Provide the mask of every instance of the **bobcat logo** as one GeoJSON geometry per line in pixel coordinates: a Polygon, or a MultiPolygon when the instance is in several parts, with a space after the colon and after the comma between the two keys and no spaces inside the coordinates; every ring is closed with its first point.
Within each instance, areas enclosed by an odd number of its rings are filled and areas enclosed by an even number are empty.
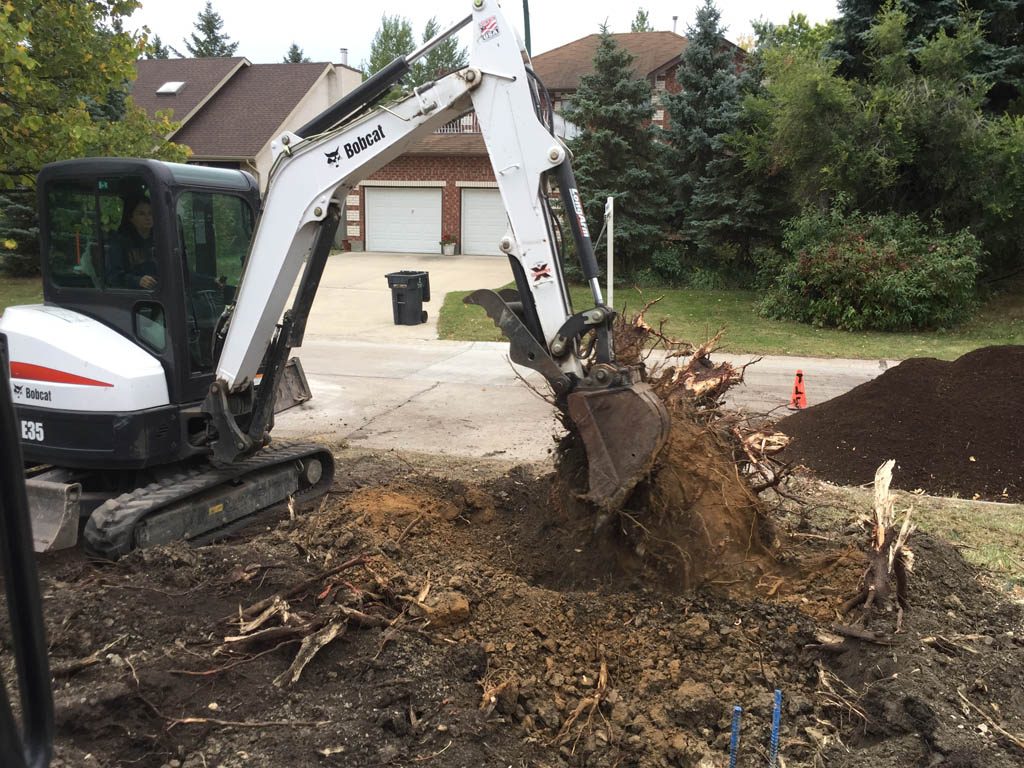
{"type": "Polygon", "coordinates": [[[20,396],[22,393],[23,389],[23,385],[13,385],[13,391],[16,396],[20,396]]]}
{"type": "Polygon", "coordinates": [[[334,166],[340,165],[340,148],[336,148],[336,149],[332,151],[325,154],[328,164],[334,166]]]}

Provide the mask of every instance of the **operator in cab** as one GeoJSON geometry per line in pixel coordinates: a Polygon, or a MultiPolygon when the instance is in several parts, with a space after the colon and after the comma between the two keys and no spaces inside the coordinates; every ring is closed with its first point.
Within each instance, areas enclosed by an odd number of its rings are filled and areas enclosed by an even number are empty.
{"type": "Polygon", "coordinates": [[[126,200],[122,214],[122,222],[110,243],[106,281],[107,287],[152,290],[157,286],[157,266],[154,252],[152,207],[148,198],[141,196],[126,200]]]}

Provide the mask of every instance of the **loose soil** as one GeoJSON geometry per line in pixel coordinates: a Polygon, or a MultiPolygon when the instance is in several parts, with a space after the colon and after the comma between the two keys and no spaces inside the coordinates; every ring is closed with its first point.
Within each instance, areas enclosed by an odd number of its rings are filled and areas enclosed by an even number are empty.
{"type": "Polygon", "coordinates": [[[1004,501],[1024,501],[1024,346],[1002,346],[977,349],[951,363],[929,358],[910,359],[845,394],[781,420],[777,428],[794,439],[782,458],[810,468],[819,476],[844,486],[871,482],[878,466],[890,458],[898,461],[893,486],[907,490],[921,489],[929,494],[1004,501]]]}
{"type": "MultiPolygon", "coordinates": [[[[691,592],[655,579],[609,551],[606,534],[551,501],[556,490],[549,467],[448,461],[437,457],[341,452],[336,486],[321,507],[289,517],[286,511],[231,540],[196,548],[180,545],[137,552],[114,564],[89,562],[77,551],[42,558],[41,569],[57,710],[57,766],[468,766],[726,766],[732,706],[744,706],[739,766],[766,765],[773,690],[783,691],[780,766],[945,766],[997,768],[1024,764],[1024,613],[944,541],[919,533],[910,540],[917,557],[905,630],[885,646],[848,638],[836,651],[814,648],[836,619],[835,607],[855,591],[864,564],[861,527],[804,510],[774,512],[773,569],[763,568],[756,584],[738,564],[735,579],[719,576],[691,592]],[[355,622],[316,655],[293,685],[274,683],[294,660],[299,644],[250,646],[243,655],[223,650],[225,637],[239,635],[239,610],[311,578],[310,586],[286,598],[291,612],[314,617],[346,604],[374,621],[355,622]],[[323,580],[315,577],[361,554],[366,560],[323,580]]],[[[10,656],[3,656],[5,678],[11,681],[10,656]]]]}

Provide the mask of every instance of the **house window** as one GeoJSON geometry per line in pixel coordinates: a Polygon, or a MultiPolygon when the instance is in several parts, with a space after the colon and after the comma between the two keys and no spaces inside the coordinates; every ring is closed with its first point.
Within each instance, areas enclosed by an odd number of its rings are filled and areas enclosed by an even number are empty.
{"type": "Polygon", "coordinates": [[[655,91],[662,91],[666,90],[666,74],[660,74],[656,76],[655,85],[655,91]]]}
{"type": "Polygon", "coordinates": [[[656,109],[654,113],[654,121],[664,121],[664,110],[660,109],[656,109]]]}

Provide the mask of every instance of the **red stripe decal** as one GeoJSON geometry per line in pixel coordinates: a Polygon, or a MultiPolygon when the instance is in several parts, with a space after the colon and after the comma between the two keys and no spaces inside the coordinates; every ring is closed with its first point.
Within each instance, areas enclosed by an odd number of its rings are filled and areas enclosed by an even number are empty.
{"type": "Polygon", "coordinates": [[[12,361],[10,365],[10,374],[12,378],[53,383],[72,384],[103,387],[112,387],[113,385],[109,383],[42,366],[12,361]]]}

